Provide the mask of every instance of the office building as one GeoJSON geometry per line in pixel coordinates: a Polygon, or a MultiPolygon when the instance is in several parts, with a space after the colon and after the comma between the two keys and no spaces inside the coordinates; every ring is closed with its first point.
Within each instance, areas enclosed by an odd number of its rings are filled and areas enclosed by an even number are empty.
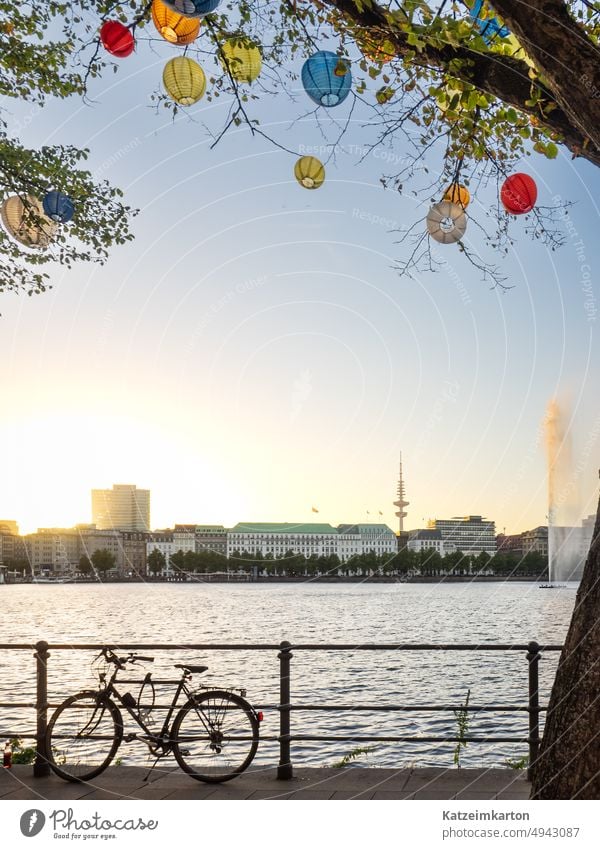
{"type": "Polygon", "coordinates": [[[454,517],[450,519],[435,519],[432,523],[432,529],[440,531],[443,542],[453,544],[455,549],[467,554],[477,554],[484,551],[492,557],[496,552],[495,522],[476,515],[462,517],[454,517]]]}
{"type": "Polygon", "coordinates": [[[92,489],[92,521],[98,530],[113,530],[147,532],[150,528],[150,490],[139,489],[134,485],[113,485],[112,490],[92,489]]]}

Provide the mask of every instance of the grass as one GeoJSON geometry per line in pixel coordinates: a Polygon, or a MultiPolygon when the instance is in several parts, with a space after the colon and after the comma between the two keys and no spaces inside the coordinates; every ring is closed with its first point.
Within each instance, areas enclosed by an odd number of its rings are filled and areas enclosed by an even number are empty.
{"type": "Polygon", "coordinates": [[[376,747],[373,746],[361,747],[360,746],[353,749],[342,757],[339,761],[335,762],[332,767],[337,769],[341,769],[352,763],[360,757],[374,751],[376,747]]]}

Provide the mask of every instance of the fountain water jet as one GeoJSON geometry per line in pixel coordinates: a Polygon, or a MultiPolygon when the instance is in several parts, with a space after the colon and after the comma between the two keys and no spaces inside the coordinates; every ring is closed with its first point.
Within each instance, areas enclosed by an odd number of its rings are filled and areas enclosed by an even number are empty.
{"type": "Polygon", "coordinates": [[[548,471],[548,552],[549,574],[549,587],[558,586],[553,582],[569,580],[579,563],[580,543],[575,523],[578,512],[578,501],[574,483],[569,477],[572,466],[572,443],[568,417],[565,411],[565,405],[560,405],[554,398],[548,405],[545,423],[545,431],[548,471]]]}

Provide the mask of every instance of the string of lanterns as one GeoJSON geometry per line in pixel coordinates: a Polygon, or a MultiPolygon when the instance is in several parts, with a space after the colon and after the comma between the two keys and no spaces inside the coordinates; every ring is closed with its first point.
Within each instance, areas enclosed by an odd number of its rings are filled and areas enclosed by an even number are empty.
{"type": "MultiPolygon", "coordinates": [[[[41,204],[36,196],[28,195],[26,203],[17,195],[7,198],[0,208],[0,217],[7,231],[24,246],[45,249],[53,239],[58,225],[68,223],[75,214],[74,204],[68,196],[56,190],[47,192],[41,204]]],[[[304,63],[301,72],[302,85],[309,98],[318,105],[330,109],[343,103],[351,92],[352,75],[348,61],[331,51],[321,50],[311,55],[304,63]]],[[[200,32],[200,19],[216,10],[221,0],[153,0],[151,10],[152,21],[159,35],[171,44],[185,46],[196,40],[200,32]]],[[[455,182],[447,188],[441,201],[432,205],[426,217],[427,233],[440,244],[457,243],[464,235],[467,228],[466,210],[470,202],[470,193],[465,186],[455,182]]],[[[170,59],[163,68],[163,83],[168,96],[176,103],[187,107],[196,103],[205,95],[207,82],[203,69],[196,61],[184,55],[170,59]]],[[[236,82],[251,83],[261,74],[262,58],[259,46],[244,36],[232,36],[219,47],[218,56],[222,66],[236,82]]],[[[500,192],[500,200],[507,213],[515,215],[526,214],[534,208],[537,198],[537,185],[528,174],[516,173],[505,179],[500,192]]],[[[135,44],[132,28],[116,20],[104,21],[100,29],[100,40],[107,52],[118,58],[126,58],[134,52],[135,44]]],[[[301,187],[311,190],[320,188],[325,180],[325,167],[317,157],[304,156],[295,161],[294,176],[301,187]]],[[[482,0],[475,0],[469,12],[487,43],[494,34],[502,38],[510,36],[510,31],[499,24],[496,18],[488,17],[482,0]]],[[[392,58],[393,53],[376,44],[364,45],[361,49],[366,57],[381,64],[392,58]]]]}

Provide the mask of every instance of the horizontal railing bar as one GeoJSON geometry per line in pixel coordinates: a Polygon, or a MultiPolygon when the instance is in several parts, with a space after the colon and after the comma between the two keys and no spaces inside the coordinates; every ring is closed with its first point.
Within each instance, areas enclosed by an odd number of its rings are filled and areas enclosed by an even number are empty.
{"type": "MultiPolygon", "coordinates": [[[[287,706],[289,710],[298,711],[328,711],[332,712],[339,711],[387,711],[394,712],[425,711],[429,712],[442,711],[492,712],[511,711],[530,712],[529,706],[511,705],[487,705],[483,706],[469,705],[397,705],[360,705],[293,705],[287,706]]],[[[540,712],[548,709],[545,707],[539,707],[540,712]]]]}
{"type": "MultiPolygon", "coordinates": [[[[310,644],[293,644],[285,648],[289,651],[328,651],[456,651],[529,651],[529,644],[488,644],[484,643],[460,644],[364,643],[360,644],[346,643],[310,644]]],[[[172,644],[156,643],[103,643],[59,644],[50,643],[47,650],[98,650],[105,648],[126,650],[149,649],[170,651],[193,650],[226,650],[279,651],[281,647],[278,643],[269,644],[229,643],[172,644]]],[[[0,650],[36,650],[36,644],[0,644],[0,650]]],[[[561,651],[563,646],[555,644],[538,645],[537,651],[561,651]]]]}
{"type": "Polygon", "coordinates": [[[460,741],[464,742],[495,743],[499,742],[528,744],[530,740],[526,737],[506,737],[502,736],[488,737],[441,737],[425,736],[421,737],[393,736],[373,736],[355,735],[333,736],[305,735],[292,735],[290,738],[291,742],[303,741],[326,742],[399,742],[430,743],[435,742],[456,743],[460,741]]]}
{"type": "MultiPolygon", "coordinates": [[[[429,712],[442,711],[495,712],[509,711],[530,712],[529,706],[510,705],[491,705],[479,706],[471,705],[467,706],[461,705],[363,705],[295,705],[283,706],[287,709],[295,711],[367,711],[380,712],[425,711],[429,712]]],[[[18,708],[23,709],[35,709],[35,703],[0,703],[0,709],[18,708]]],[[[171,704],[157,704],[143,703],[137,707],[142,710],[166,710],[172,708],[171,704]]],[[[281,706],[277,704],[262,705],[253,703],[254,708],[258,710],[280,710],[281,706]]],[[[51,709],[57,709],[63,702],[51,702],[46,706],[51,709]]],[[[547,710],[547,706],[540,706],[537,710],[542,712],[547,710]]],[[[186,702],[182,701],[179,706],[183,706],[186,702]]],[[[117,700],[114,704],[121,705],[117,700]]]]}

